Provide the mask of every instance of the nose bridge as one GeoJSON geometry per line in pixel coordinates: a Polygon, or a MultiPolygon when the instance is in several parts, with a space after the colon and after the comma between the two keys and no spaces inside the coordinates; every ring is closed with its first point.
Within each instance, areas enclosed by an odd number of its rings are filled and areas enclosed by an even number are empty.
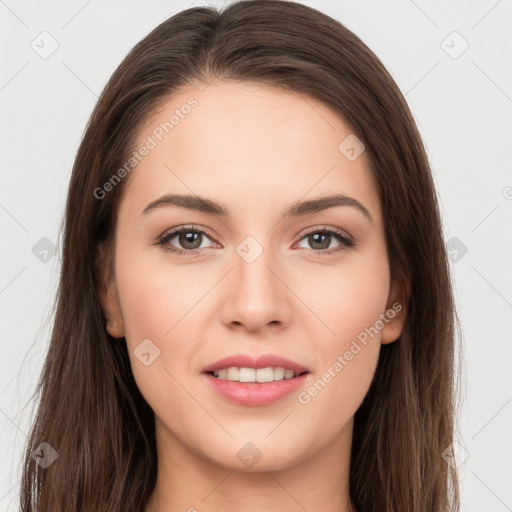
{"type": "Polygon", "coordinates": [[[260,328],[270,323],[287,323],[290,309],[286,292],[286,287],[278,276],[280,272],[275,270],[279,267],[269,243],[269,238],[260,238],[261,242],[252,236],[247,236],[236,248],[233,257],[233,271],[231,275],[231,285],[226,298],[224,313],[224,322],[229,323],[243,324],[248,328],[252,330],[260,328]]]}

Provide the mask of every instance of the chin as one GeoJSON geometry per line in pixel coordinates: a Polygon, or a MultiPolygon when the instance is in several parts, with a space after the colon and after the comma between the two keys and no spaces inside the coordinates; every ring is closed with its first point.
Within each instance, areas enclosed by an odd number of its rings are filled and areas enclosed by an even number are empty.
{"type": "Polygon", "coordinates": [[[254,473],[268,471],[277,471],[289,468],[298,462],[306,456],[305,450],[306,446],[305,443],[297,443],[290,434],[281,432],[281,436],[274,439],[265,438],[266,434],[259,433],[253,437],[249,436],[245,436],[243,441],[233,439],[229,441],[228,445],[219,444],[220,453],[212,454],[208,457],[210,461],[227,469],[245,473],[254,473]],[[283,443],[282,439],[288,440],[288,443],[283,443]],[[233,457],[228,455],[233,453],[233,457]]]}

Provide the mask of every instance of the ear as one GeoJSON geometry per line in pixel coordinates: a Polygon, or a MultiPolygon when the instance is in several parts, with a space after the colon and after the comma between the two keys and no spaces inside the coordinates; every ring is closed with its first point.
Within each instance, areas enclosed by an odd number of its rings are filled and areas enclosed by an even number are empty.
{"type": "Polygon", "coordinates": [[[124,326],[116,285],[113,261],[109,248],[105,243],[101,243],[97,249],[96,265],[97,273],[97,290],[101,305],[107,320],[106,327],[107,332],[113,337],[118,338],[124,337],[124,326]]]}
{"type": "Polygon", "coordinates": [[[402,333],[407,313],[411,287],[410,286],[410,279],[406,276],[401,275],[392,282],[386,308],[385,316],[387,320],[384,321],[384,326],[381,331],[381,344],[387,344],[392,343],[398,339],[402,333]]]}

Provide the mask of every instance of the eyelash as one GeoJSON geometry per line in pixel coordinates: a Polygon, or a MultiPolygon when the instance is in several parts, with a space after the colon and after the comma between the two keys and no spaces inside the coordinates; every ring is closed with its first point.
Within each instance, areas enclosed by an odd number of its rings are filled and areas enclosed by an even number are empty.
{"type": "MultiPolygon", "coordinates": [[[[345,235],[343,231],[332,228],[322,227],[310,231],[306,233],[300,238],[299,242],[305,238],[312,234],[321,234],[334,236],[341,244],[339,247],[326,250],[311,249],[307,249],[308,251],[316,253],[318,255],[329,255],[354,248],[357,244],[352,238],[345,235]]],[[[178,234],[191,232],[196,233],[200,233],[211,239],[207,232],[201,229],[193,227],[184,227],[169,232],[161,236],[157,244],[161,246],[164,251],[176,254],[189,256],[194,255],[201,251],[201,249],[188,250],[171,248],[168,243],[173,238],[178,234]]]]}

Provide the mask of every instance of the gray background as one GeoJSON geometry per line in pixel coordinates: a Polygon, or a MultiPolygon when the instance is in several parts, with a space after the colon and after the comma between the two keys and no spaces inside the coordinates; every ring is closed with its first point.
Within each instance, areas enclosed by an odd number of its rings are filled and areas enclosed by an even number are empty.
{"type": "MultiPolygon", "coordinates": [[[[456,460],[462,477],[463,511],[512,511],[512,398],[511,359],[512,281],[510,269],[512,258],[512,171],[512,0],[452,1],[401,0],[384,1],[303,1],[343,22],[375,52],[391,72],[408,101],[428,150],[441,205],[446,240],[451,254],[457,304],[463,327],[462,399],[456,460]]],[[[25,407],[35,387],[49,338],[49,319],[60,266],[59,228],[74,156],[90,113],[106,81],[130,48],[165,18],[185,8],[207,2],[127,1],[48,2],[0,0],[0,43],[3,57],[0,68],[1,148],[0,224],[2,240],[0,279],[1,348],[0,377],[0,511],[17,511],[19,463],[33,411],[30,404],[25,407]],[[59,47],[48,57],[53,44],[59,47]]]]}

